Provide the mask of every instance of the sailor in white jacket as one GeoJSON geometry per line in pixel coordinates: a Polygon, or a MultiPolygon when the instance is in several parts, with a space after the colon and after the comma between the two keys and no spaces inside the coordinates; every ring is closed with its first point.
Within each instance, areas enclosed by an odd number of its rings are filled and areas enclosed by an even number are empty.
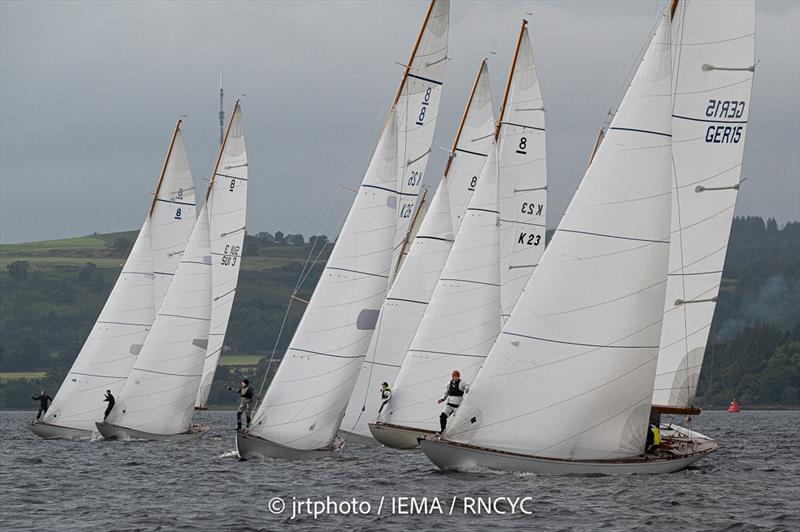
{"type": "Polygon", "coordinates": [[[444,395],[438,402],[440,404],[446,401],[446,405],[443,412],[440,415],[440,422],[441,430],[438,434],[442,434],[445,430],[448,418],[455,413],[463,400],[463,396],[469,392],[469,384],[460,379],[460,373],[457,369],[452,372],[451,380],[446,387],[444,395]]]}

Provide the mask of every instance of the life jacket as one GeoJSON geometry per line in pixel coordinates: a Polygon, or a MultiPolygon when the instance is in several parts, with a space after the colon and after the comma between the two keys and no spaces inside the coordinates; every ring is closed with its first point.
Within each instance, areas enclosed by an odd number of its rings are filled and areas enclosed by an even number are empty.
{"type": "Polygon", "coordinates": [[[240,394],[243,399],[252,399],[253,397],[253,391],[252,387],[248,385],[240,390],[240,394]]]}
{"type": "Polygon", "coordinates": [[[464,395],[464,391],[460,389],[460,384],[461,382],[459,378],[458,380],[451,380],[448,387],[448,396],[455,397],[461,397],[464,395]]]}
{"type": "Polygon", "coordinates": [[[654,447],[659,445],[660,443],[660,428],[654,425],[651,425],[651,430],[653,434],[653,442],[652,446],[654,447]]]}
{"type": "Polygon", "coordinates": [[[391,394],[391,388],[392,387],[388,386],[386,387],[381,389],[381,396],[384,400],[389,398],[391,394]]]}

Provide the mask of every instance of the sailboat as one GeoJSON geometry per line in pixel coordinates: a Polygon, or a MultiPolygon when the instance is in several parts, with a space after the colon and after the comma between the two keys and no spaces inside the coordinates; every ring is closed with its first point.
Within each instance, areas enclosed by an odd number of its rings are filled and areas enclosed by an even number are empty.
{"type": "MultiPolygon", "coordinates": [[[[117,399],[116,405],[105,421],[95,423],[105,439],[177,441],[195,439],[206,434],[210,427],[191,425],[210,345],[209,336],[215,321],[214,311],[220,307],[215,300],[225,297],[233,298],[238,277],[229,273],[238,271],[245,228],[243,224],[247,197],[247,158],[240,104],[236,101],[206,194],[206,201],[200,213],[176,273],[150,331],[117,399]]],[[[217,316],[216,322],[227,324],[228,315],[217,316]]],[[[221,347],[224,337],[215,341],[221,347]]]]}
{"type": "Polygon", "coordinates": [[[545,213],[547,178],[546,171],[544,107],[535,68],[527,24],[523,20],[518,36],[498,122],[492,137],[487,159],[459,230],[418,329],[397,375],[392,396],[374,423],[369,424],[372,435],[384,445],[399,448],[416,448],[418,438],[435,433],[439,428],[439,407],[437,402],[451,372],[458,368],[464,381],[471,382],[500,332],[504,315],[510,313],[528,276],[533,272],[544,249],[545,213]]]}
{"type": "MultiPolygon", "coordinates": [[[[672,228],[663,326],[653,396],[653,412],[656,422],[660,414],[694,415],[700,412],[695,403],[695,396],[718,294],[739,187],[755,62],[755,1],[720,3],[691,1],[678,3],[673,19],[672,48],[674,75],[672,228]]],[[[670,430],[671,426],[665,423],[661,430],[670,430]]]]}
{"type": "Polygon", "coordinates": [[[41,421],[28,426],[34,433],[44,438],[87,439],[91,437],[97,420],[102,419],[104,408],[103,395],[107,389],[115,394],[119,392],[140,351],[183,253],[195,221],[195,190],[187,158],[179,120],[175,127],[148,214],[117,280],[92,330],[57,393],[51,406],[41,421]]]}
{"type": "Polygon", "coordinates": [[[339,450],[336,436],[379,316],[379,312],[399,261],[432,143],[447,54],[449,1],[434,0],[430,4],[374,154],[318,284],[289,346],[248,430],[237,433],[237,449],[240,457],[269,457],[301,459],[331,456],[339,450]]]}
{"type": "Polygon", "coordinates": [[[494,124],[487,61],[483,59],[473,85],[441,179],[426,214],[384,303],[354,390],[341,425],[343,436],[347,441],[365,444],[378,444],[370,435],[368,424],[373,421],[380,407],[381,399],[377,392],[383,382],[393,383],[419,324],[453,243],[454,235],[460,225],[484,164],[494,131],[494,124]]]}
{"type": "Polygon", "coordinates": [[[492,469],[557,474],[658,473],[681,469],[718,448],[714,441],[694,438],[691,447],[677,443],[668,451],[644,454],[660,335],[669,249],[671,194],[671,91],[670,14],[664,13],[621,104],[539,264],[480,371],[454,420],[441,439],[421,439],[422,450],[439,468],[460,470],[481,467],[492,469]]]}

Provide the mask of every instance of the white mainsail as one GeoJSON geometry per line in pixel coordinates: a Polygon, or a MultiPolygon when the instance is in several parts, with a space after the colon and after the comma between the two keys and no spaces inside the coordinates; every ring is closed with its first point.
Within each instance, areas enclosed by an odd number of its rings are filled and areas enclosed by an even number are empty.
{"type": "Polygon", "coordinates": [[[157,207],[151,210],[151,224],[155,309],[159,309],[180,261],[196,219],[195,206],[195,188],[180,127],[178,127],[165,173],[165,179],[161,181],[156,191],[154,200],[157,207]]]}
{"type": "Polygon", "coordinates": [[[615,117],[563,219],[453,421],[444,433],[449,440],[502,451],[569,460],[623,458],[643,453],[656,364],[666,280],[670,225],[671,125],[669,18],[663,17],[615,117]]]}
{"type": "Polygon", "coordinates": [[[382,307],[376,330],[373,335],[341,426],[342,430],[365,437],[370,437],[368,423],[374,421],[380,404],[379,388],[382,382],[393,383],[439,277],[452,245],[454,234],[458,229],[486,158],[494,131],[494,126],[488,68],[484,59],[481,64],[470,94],[445,170],[426,215],[382,307]]]}
{"type": "Polygon", "coordinates": [[[221,347],[230,309],[230,303],[220,309],[219,299],[232,300],[237,280],[244,226],[243,214],[246,202],[246,172],[247,164],[240,105],[236,102],[206,195],[206,202],[201,211],[186,249],[149,334],[107,421],[111,425],[153,435],[172,435],[188,433],[210,346],[209,333],[215,324],[221,327],[222,336],[217,341],[221,347]]]}
{"type": "Polygon", "coordinates": [[[201,209],[190,239],[174,277],[150,331],[117,399],[116,405],[107,419],[109,424],[151,434],[166,435],[187,432],[190,426],[204,361],[211,317],[211,260],[209,245],[208,204],[201,209]]]}
{"type": "Polygon", "coordinates": [[[441,94],[447,60],[450,5],[450,0],[431,0],[393,104],[398,124],[398,167],[396,188],[398,195],[396,230],[394,239],[391,278],[394,274],[405,241],[429,158],[438,115],[441,94]]]}
{"type": "Polygon", "coordinates": [[[89,433],[95,429],[94,423],[102,418],[104,408],[103,395],[108,388],[115,394],[120,391],[152,325],[160,298],[160,282],[154,279],[154,265],[158,263],[159,279],[171,280],[179,258],[188,240],[195,217],[195,190],[186,159],[186,152],[181,132],[181,121],[177,121],[150,210],[119,276],[93,328],[43,419],[45,423],[89,433]]]}
{"type": "Polygon", "coordinates": [[[243,123],[240,106],[236,103],[208,198],[208,208],[210,228],[210,245],[212,260],[212,296],[211,318],[207,351],[196,407],[205,408],[213,379],[222,350],[238,282],[245,233],[248,174],[248,165],[243,123]]]}
{"type": "Polygon", "coordinates": [[[716,303],[739,186],[754,68],[755,1],[709,2],[691,0],[679,2],[673,18],[673,126],[673,164],[672,228],[667,292],[664,308],[664,318],[653,400],[654,405],[685,407],[693,402],[716,303]]]}
{"type": "Polygon", "coordinates": [[[389,117],[359,190],[320,279],[297,329],[251,425],[250,434],[283,446],[301,450],[313,450],[331,447],[360,369],[388,287],[396,222],[396,196],[398,140],[397,120],[393,111],[389,117]]]}
{"type": "Polygon", "coordinates": [[[492,143],[475,191],[433,294],[396,379],[392,399],[377,420],[382,423],[431,431],[439,429],[438,413],[442,408],[436,403],[451,372],[457,368],[465,381],[470,382],[475,376],[501,330],[503,314],[507,314],[503,299],[508,284],[518,293],[544,250],[544,211],[547,184],[544,137],[544,110],[533,61],[533,52],[524,20],[518,37],[496,133],[498,140],[492,143]],[[524,242],[515,249],[513,244],[519,240],[524,242]]]}
{"type": "Polygon", "coordinates": [[[525,22],[523,27],[517,53],[514,58],[499,125],[499,161],[501,249],[501,297],[504,318],[509,315],[528,279],[537,265],[545,247],[547,183],[545,132],[545,110],[534,63],[533,52],[525,22]]]}

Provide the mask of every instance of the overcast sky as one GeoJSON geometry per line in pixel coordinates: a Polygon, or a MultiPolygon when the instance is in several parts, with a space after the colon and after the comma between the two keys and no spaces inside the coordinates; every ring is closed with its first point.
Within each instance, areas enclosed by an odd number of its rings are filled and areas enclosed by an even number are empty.
{"type": "MultiPolygon", "coordinates": [[[[337,185],[353,186],[359,183],[403,69],[427,2],[18,2],[2,0],[0,8],[0,243],[38,240],[138,228],[144,218],[176,118],[186,114],[184,130],[196,183],[203,187],[216,153],[219,73],[224,71],[227,114],[236,96],[242,94],[250,168],[248,230],[335,234],[353,195],[337,185]],[[321,225],[333,197],[333,216],[321,225]]],[[[527,12],[547,114],[550,197],[548,226],[556,226],[582,175],[599,127],[618,95],[665,1],[455,1],[451,9],[450,50],[439,121],[425,183],[434,188],[444,164],[445,152],[437,147],[449,146],[480,59],[487,55],[497,110],[520,20],[527,12]]],[[[739,196],[737,215],[775,216],[781,223],[800,218],[800,1],[760,1],[757,14],[756,71],[743,173],[748,179],[739,196]]]]}

